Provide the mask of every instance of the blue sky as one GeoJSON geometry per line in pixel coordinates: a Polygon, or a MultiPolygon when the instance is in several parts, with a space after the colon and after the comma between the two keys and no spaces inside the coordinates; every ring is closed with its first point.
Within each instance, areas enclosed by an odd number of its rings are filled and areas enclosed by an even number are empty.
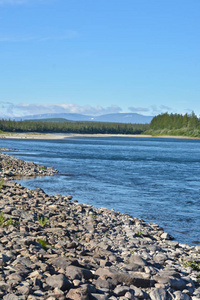
{"type": "Polygon", "coordinates": [[[60,112],[68,112],[99,115],[114,112],[135,112],[147,115],[155,115],[162,112],[184,113],[193,111],[199,116],[200,110],[200,0],[57,0],[0,0],[0,115],[18,116],[41,113],[60,112]]]}

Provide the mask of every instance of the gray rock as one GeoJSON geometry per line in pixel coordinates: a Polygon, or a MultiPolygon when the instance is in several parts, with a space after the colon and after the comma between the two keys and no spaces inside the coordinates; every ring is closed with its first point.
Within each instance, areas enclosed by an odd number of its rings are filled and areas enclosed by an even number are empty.
{"type": "Polygon", "coordinates": [[[73,280],[76,279],[82,280],[83,278],[87,280],[93,277],[93,273],[89,270],[82,268],[70,265],[70,266],[67,267],[65,271],[66,276],[67,276],[73,280]]]}
{"type": "Polygon", "coordinates": [[[167,294],[165,289],[161,289],[162,288],[158,289],[154,289],[150,292],[150,296],[151,300],[166,300],[167,298],[167,294]]]}
{"type": "Polygon", "coordinates": [[[177,291],[173,293],[175,297],[174,300],[190,300],[191,299],[188,295],[183,293],[179,291],[177,291]]]}
{"type": "Polygon", "coordinates": [[[46,279],[46,283],[50,286],[56,288],[58,288],[64,291],[67,290],[69,290],[71,286],[71,284],[67,278],[62,274],[58,274],[60,275],[54,275],[50,276],[46,279]]]}
{"type": "Polygon", "coordinates": [[[98,278],[95,284],[97,288],[106,288],[110,290],[114,288],[114,284],[112,282],[109,278],[105,280],[105,279],[98,278]]]}
{"type": "Polygon", "coordinates": [[[178,290],[182,290],[186,288],[186,286],[187,282],[185,280],[181,279],[170,279],[170,284],[173,289],[178,290]]]}
{"type": "Polygon", "coordinates": [[[120,287],[116,287],[113,292],[115,292],[113,293],[117,296],[123,296],[127,293],[125,292],[128,292],[130,291],[130,287],[126,286],[118,286],[120,287]]]}
{"type": "Polygon", "coordinates": [[[169,240],[172,239],[172,236],[169,234],[165,232],[161,235],[161,239],[169,240]]]}
{"type": "Polygon", "coordinates": [[[68,299],[77,300],[89,300],[89,296],[87,291],[88,290],[82,287],[80,287],[76,289],[70,289],[70,291],[66,294],[68,295],[66,295],[68,299]]]}
{"type": "Polygon", "coordinates": [[[19,300],[18,296],[17,296],[13,294],[8,294],[4,296],[3,299],[4,300],[19,300]]]}
{"type": "Polygon", "coordinates": [[[147,263],[143,258],[136,254],[135,254],[131,255],[131,256],[129,260],[130,264],[136,264],[141,266],[145,266],[147,263]]]}
{"type": "Polygon", "coordinates": [[[104,294],[101,294],[93,293],[90,295],[90,299],[93,300],[107,300],[108,298],[108,296],[104,294]]]}

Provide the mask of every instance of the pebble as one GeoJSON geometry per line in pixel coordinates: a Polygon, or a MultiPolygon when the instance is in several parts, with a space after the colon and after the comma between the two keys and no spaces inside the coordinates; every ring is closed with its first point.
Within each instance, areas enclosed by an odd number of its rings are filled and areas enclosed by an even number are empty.
{"type": "Polygon", "coordinates": [[[0,298],[6,300],[30,300],[47,299],[51,300],[64,299],[114,299],[120,299],[185,300],[193,300],[200,299],[200,246],[193,247],[173,241],[171,236],[156,224],[152,223],[147,224],[143,220],[105,208],[96,208],[91,205],[81,204],[73,200],[73,196],[48,195],[41,189],[28,189],[18,184],[14,180],[22,176],[30,177],[52,175],[56,175],[58,171],[50,168],[33,163],[25,162],[9,155],[0,153],[0,174],[1,178],[0,199],[0,209],[2,216],[0,220],[0,298]],[[194,262],[196,267],[191,267],[194,262]]]}

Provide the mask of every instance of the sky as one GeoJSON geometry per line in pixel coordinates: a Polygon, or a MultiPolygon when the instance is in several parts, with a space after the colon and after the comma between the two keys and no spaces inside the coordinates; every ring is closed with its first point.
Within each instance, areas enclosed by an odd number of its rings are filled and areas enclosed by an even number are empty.
{"type": "Polygon", "coordinates": [[[79,113],[89,115],[98,115],[110,113],[139,113],[145,115],[156,115],[164,112],[185,114],[194,111],[196,115],[200,116],[200,0],[194,0],[25,0],[0,0],[0,117],[8,117],[48,113],[79,113]]]}

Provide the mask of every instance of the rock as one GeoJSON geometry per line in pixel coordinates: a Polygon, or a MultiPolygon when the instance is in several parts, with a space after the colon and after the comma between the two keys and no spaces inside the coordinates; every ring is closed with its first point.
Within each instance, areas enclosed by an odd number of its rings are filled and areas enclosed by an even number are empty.
{"type": "Polygon", "coordinates": [[[80,204],[76,201],[69,201],[70,197],[59,195],[47,195],[40,188],[32,190],[10,181],[19,175],[24,176],[53,175],[55,170],[49,168],[45,168],[33,163],[27,163],[8,155],[0,154],[0,175],[3,180],[3,184],[0,190],[0,211],[3,217],[3,227],[0,227],[0,263],[1,267],[0,276],[0,299],[12,298],[22,300],[35,300],[46,299],[50,300],[81,299],[139,300],[137,299],[168,300],[173,298],[177,300],[195,300],[200,299],[200,288],[198,284],[198,270],[194,270],[200,261],[200,246],[191,246],[171,240],[171,236],[156,224],[152,223],[148,224],[142,220],[104,208],[96,208],[91,205],[80,204]],[[10,178],[9,172],[13,173],[10,178]]]}
{"type": "Polygon", "coordinates": [[[173,293],[175,297],[174,300],[190,300],[191,298],[186,294],[179,292],[181,291],[177,291],[173,293]]]}
{"type": "Polygon", "coordinates": [[[67,278],[62,274],[58,274],[60,275],[54,275],[50,276],[46,279],[46,283],[50,286],[56,288],[58,288],[64,291],[67,290],[69,290],[71,286],[71,284],[67,278]]]}
{"type": "Polygon", "coordinates": [[[151,293],[150,291],[150,296],[151,300],[166,300],[167,298],[167,294],[165,289],[161,289],[161,288],[159,289],[152,289],[151,293]]]}
{"type": "Polygon", "coordinates": [[[65,271],[66,276],[67,276],[73,280],[75,279],[79,279],[80,280],[85,279],[87,280],[93,277],[93,275],[91,271],[86,269],[74,266],[70,265],[72,266],[68,266],[65,271]]]}
{"type": "Polygon", "coordinates": [[[67,298],[74,300],[89,300],[89,296],[87,291],[88,290],[82,287],[80,287],[76,289],[69,289],[71,290],[67,293],[66,297],[67,295],[67,298]]]}
{"type": "Polygon", "coordinates": [[[168,240],[173,239],[172,236],[165,232],[161,235],[161,239],[163,239],[168,240]]]}
{"type": "Polygon", "coordinates": [[[136,254],[135,254],[131,255],[131,256],[129,260],[130,264],[136,264],[141,266],[145,266],[147,263],[143,258],[136,254]]]}
{"type": "Polygon", "coordinates": [[[130,287],[126,286],[118,286],[120,287],[116,287],[113,292],[115,292],[113,293],[117,296],[123,296],[127,293],[125,292],[128,292],[130,291],[130,287]]]}
{"type": "Polygon", "coordinates": [[[118,283],[124,283],[126,285],[133,285],[137,287],[145,287],[145,288],[153,286],[154,282],[153,280],[147,279],[140,277],[138,277],[124,273],[113,273],[111,276],[111,278],[115,279],[118,283]]]}
{"type": "Polygon", "coordinates": [[[59,258],[54,258],[49,260],[49,264],[50,263],[56,267],[60,268],[64,268],[64,269],[68,267],[70,263],[69,259],[68,259],[65,257],[57,257],[59,258]]]}
{"type": "Polygon", "coordinates": [[[105,288],[110,290],[114,288],[114,284],[112,282],[109,278],[105,280],[106,279],[97,278],[99,279],[97,279],[95,284],[97,288],[105,288]]]}
{"type": "Polygon", "coordinates": [[[90,295],[90,299],[93,300],[107,300],[108,298],[108,296],[104,294],[101,294],[93,293],[90,295]]]}
{"type": "Polygon", "coordinates": [[[182,290],[186,288],[186,286],[187,282],[185,280],[181,279],[170,279],[170,284],[173,289],[178,290],[182,290]]]}
{"type": "Polygon", "coordinates": [[[3,299],[4,300],[19,300],[18,296],[17,296],[13,294],[8,294],[4,296],[3,299]]]}

